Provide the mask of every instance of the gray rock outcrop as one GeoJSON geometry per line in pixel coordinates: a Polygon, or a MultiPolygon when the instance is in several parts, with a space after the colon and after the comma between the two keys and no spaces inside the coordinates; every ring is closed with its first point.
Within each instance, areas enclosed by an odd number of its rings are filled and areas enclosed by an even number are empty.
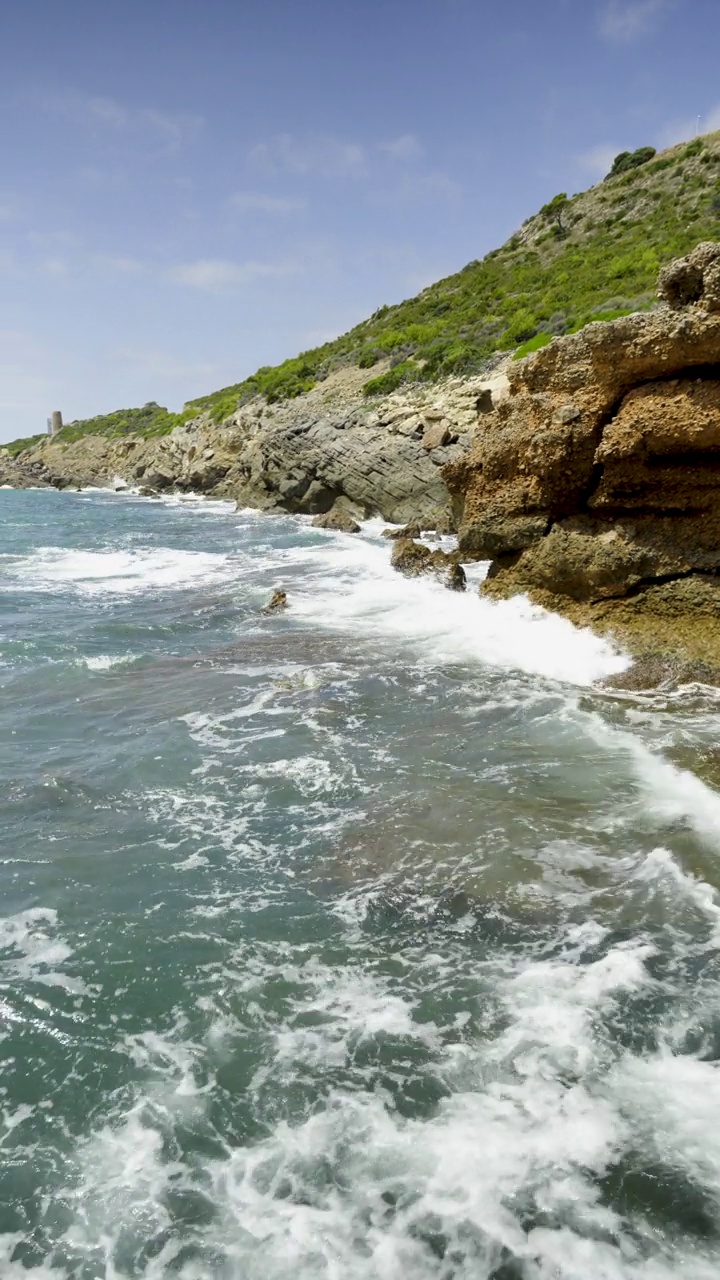
{"type": "MultiPolygon", "coordinates": [[[[375,401],[362,398],[363,378],[356,369],[336,373],[302,397],[272,406],[259,399],[244,406],[219,425],[204,415],[160,438],[85,436],[71,443],[48,439],[21,454],[15,461],[0,459],[0,483],[114,487],[118,478],[145,492],[193,491],[236,500],[242,506],[319,515],[342,509],[358,516],[378,514],[392,522],[416,521],[425,528],[450,526],[450,501],[442,469],[466,452],[491,386],[486,379],[454,379],[438,387],[412,388],[375,401]]],[[[494,380],[502,394],[502,378],[494,380]]]]}

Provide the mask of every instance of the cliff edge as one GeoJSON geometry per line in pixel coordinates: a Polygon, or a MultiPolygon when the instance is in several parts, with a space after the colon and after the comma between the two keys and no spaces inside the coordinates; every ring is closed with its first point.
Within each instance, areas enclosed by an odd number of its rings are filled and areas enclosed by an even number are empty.
{"type": "Polygon", "coordinates": [[[509,369],[509,396],[483,418],[467,455],[445,467],[443,474],[453,497],[454,516],[464,556],[492,561],[484,591],[497,597],[526,592],[539,603],[622,637],[638,652],[684,652],[718,665],[720,659],[720,243],[704,243],[659,273],[658,295],[664,307],[603,324],[592,324],[576,334],[561,338],[509,369]]]}

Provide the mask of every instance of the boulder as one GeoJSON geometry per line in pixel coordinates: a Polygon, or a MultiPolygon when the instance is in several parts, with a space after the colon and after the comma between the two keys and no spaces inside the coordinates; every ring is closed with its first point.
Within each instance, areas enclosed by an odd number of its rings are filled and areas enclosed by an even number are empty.
{"type": "Polygon", "coordinates": [[[312,521],[312,527],[354,534],[360,532],[360,525],[355,521],[347,510],[336,504],[329,512],[316,516],[312,521]]]}
{"type": "Polygon", "coordinates": [[[450,589],[464,591],[466,587],[466,577],[464,569],[454,554],[432,549],[407,537],[395,540],[391,557],[391,565],[406,576],[412,577],[429,574],[450,589]]]}
{"type": "Polygon", "coordinates": [[[442,447],[450,443],[453,439],[457,440],[457,435],[453,436],[448,424],[444,422],[434,422],[425,429],[422,438],[422,447],[427,451],[442,447]]]}
{"type": "Polygon", "coordinates": [[[421,536],[422,530],[418,524],[414,523],[410,523],[396,528],[387,528],[383,530],[382,536],[388,540],[409,539],[415,539],[421,536]]]}
{"type": "Polygon", "coordinates": [[[674,309],[680,309],[692,303],[703,305],[709,310],[716,310],[718,277],[720,269],[720,245],[712,242],[703,242],[685,257],[672,262],[659,273],[657,291],[658,297],[674,309]]]}

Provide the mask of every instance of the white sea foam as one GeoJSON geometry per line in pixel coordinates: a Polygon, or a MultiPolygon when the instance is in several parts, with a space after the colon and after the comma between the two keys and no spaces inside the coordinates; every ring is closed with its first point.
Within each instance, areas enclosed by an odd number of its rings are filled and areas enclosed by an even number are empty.
{"type": "Polygon", "coordinates": [[[647,746],[639,736],[608,724],[602,717],[593,714],[586,718],[588,730],[597,743],[605,749],[621,754],[627,759],[640,789],[645,810],[660,826],[681,823],[694,830],[699,837],[714,848],[720,846],[720,794],[693,773],[677,766],[647,746]]]}
{"type": "Polygon", "coordinates": [[[163,505],[171,507],[182,507],[191,508],[193,513],[208,514],[235,514],[236,506],[235,501],[223,499],[211,499],[202,494],[189,492],[180,494],[161,494],[158,501],[163,505]]]}
{"type": "Polygon", "coordinates": [[[502,603],[482,599],[473,586],[464,593],[454,593],[429,579],[407,579],[390,567],[390,549],[387,542],[336,535],[322,538],[312,549],[306,546],[289,549],[271,561],[273,569],[305,570],[293,587],[290,605],[294,615],[316,626],[391,640],[407,653],[434,663],[479,662],[509,669],[513,668],[583,685],[628,667],[630,660],[602,638],[536,606],[521,596],[502,603]]]}
{"type": "MultiPolygon", "coordinates": [[[[575,950],[599,935],[576,929],[564,961],[523,961],[499,983],[508,1025],[494,1041],[445,1043],[434,1024],[418,1020],[414,1002],[387,978],[367,972],[337,970],[313,959],[285,966],[284,980],[305,985],[273,1037],[273,1052],[250,1086],[255,1095],[277,1096],[311,1072],[328,1075],[323,1104],[293,1125],[280,1119],[260,1141],[232,1145],[194,1166],[164,1151],[163,1134],[172,1117],[201,1119],[208,1093],[197,1088],[194,1072],[204,1047],[183,1038],[182,1026],[169,1036],[151,1032],[127,1037],[122,1048],[148,1077],[146,1094],[79,1145],[74,1188],[63,1195],[75,1216],[68,1238],[83,1257],[102,1256],[109,1275],[123,1270],[122,1259],[152,1241],[144,1274],[152,1280],[174,1275],[190,1280],[209,1274],[241,1275],[248,1280],[316,1280],[320,1275],[343,1280],[443,1280],[488,1280],[510,1255],[526,1280],[711,1280],[711,1258],[700,1246],[641,1227],[645,1248],[637,1249],[637,1232],[599,1196],[597,1181],[626,1150],[669,1164],[714,1194],[720,1167],[720,1145],[704,1140],[720,1100],[710,1065],[660,1054],[644,1060],[628,1054],[608,1072],[599,1071],[598,1017],[617,995],[647,983],[644,946],[620,945],[592,965],[577,965],[575,950]],[[360,1046],[380,1036],[420,1045],[453,1087],[426,1118],[407,1119],[390,1105],[382,1089],[344,1091],[330,1082],[357,1054],[360,1046]],[[213,1212],[207,1235],[195,1234],[196,1252],[182,1262],[183,1239],[169,1229],[168,1199],[179,1194],[202,1199],[213,1212]],[[546,1224],[527,1228],[527,1215],[546,1224]]],[[[239,1025],[222,1017],[207,1027],[207,1052],[216,1063],[225,1059],[239,1025]]]]}
{"type": "Polygon", "coordinates": [[[676,859],[668,849],[660,847],[649,853],[635,872],[635,879],[640,882],[668,890],[675,902],[683,900],[689,904],[707,920],[711,927],[711,945],[717,945],[720,941],[720,906],[716,890],[707,882],[684,870],[676,859]]]}
{"type": "Polygon", "coordinates": [[[88,669],[94,671],[106,671],[112,669],[113,667],[125,665],[136,660],[136,655],[132,654],[118,655],[108,655],[97,655],[78,658],[78,664],[83,665],[88,669]]]}
{"type": "Polygon", "coordinates": [[[8,572],[16,581],[20,580],[35,589],[61,591],[71,587],[85,595],[128,595],[150,590],[168,590],[231,579],[238,572],[238,558],[230,555],[166,548],[131,550],[69,550],[47,546],[16,563],[8,572]]]}
{"type": "Polygon", "coordinates": [[[61,965],[73,955],[73,949],[57,935],[57,910],[38,907],[0,919],[0,950],[9,952],[7,963],[8,971],[15,978],[36,981],[48,986],[62,986],[78,993],[85,992],[85,987],[82,982],[63,973],[61,965]]]}

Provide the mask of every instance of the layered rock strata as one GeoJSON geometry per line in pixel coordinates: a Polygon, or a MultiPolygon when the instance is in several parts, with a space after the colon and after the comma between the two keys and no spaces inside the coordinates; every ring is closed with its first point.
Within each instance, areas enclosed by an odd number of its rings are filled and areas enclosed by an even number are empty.
{"type": "Polygon", "coordinates": [[[658,633],[692,616],[710,624],[716,646],[720,616],[720,428],[720,244],[704,244],[660,274],[658,293],[663,307],[608,323],[592,324],[576,334],[556,341],[509,370],[509,395],[481,423],[468,454],[445,468],[463,555],[493,561],[484,590],[498,596],[527,591],[534,598],[579,620],[602,621],[658,633]]]}
{"type": "Polygon", "coordinates": [[[478,401],[489,396],[493,385],[481,379],[453,380],[440,387],[417,389],[384,397],[378,404],[363,398],[360,371],[348,370],[332,377],[302,398],[274,406],[258,400],[243,407],[219,426],[201,417],[160,438],[85,436],[72,443],[48,440],[13,460],[0,449],[0,482],[13,485],[48,484],[59,487],[112,486],[118,478],[147,492],[191,491],[236,499],[240,505],[316,515],[344,509],[353,516],[376,514],[399,524],[413,518],[427,527],[449,524],[450,502],[441,468],[466,453],[478,419],[478,401]]]}

